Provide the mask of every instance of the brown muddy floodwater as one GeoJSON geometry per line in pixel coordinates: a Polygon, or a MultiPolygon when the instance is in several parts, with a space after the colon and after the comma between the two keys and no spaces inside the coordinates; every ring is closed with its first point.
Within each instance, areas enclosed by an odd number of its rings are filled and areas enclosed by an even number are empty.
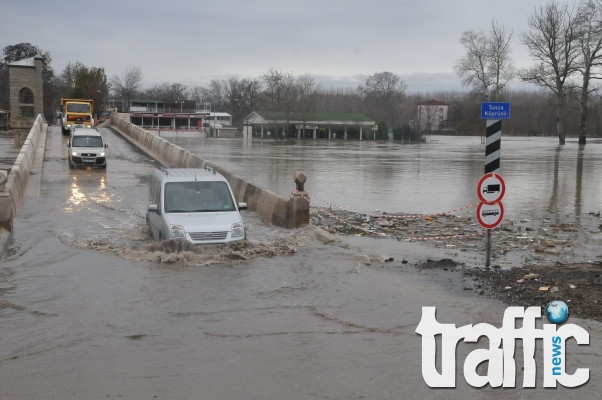
{"type": "MultiPolygon", "coordinates": [[[[54,126],[49,133],[39,192],[30,195],[15,222],[14,240],[0,266],[0,399],[376,399],[475,398],[490,399],[597,398],[601,390],[602,327],[598,322],[570,319],[590,333],[590,346],[567,345],[568,368],[590,368],[590,383],[575,389],[542,389],[540,374],[537,389],[474,389],[462,379],[462,361],[475,345],[458,343],[457,389],[435,390],[425,384],[421,374],[421,337],[415,333],[424,306],[436,306],[438,320],[458,326],[486,322],[500,327],[505,305],[461,292],[462,283],[450,281],[448,275],[425,275],[414,270],[411,264],[427,258],[446,258],[449,250],[419,243],[352,236],[328,237],[312,227],[289,231],[265,224],[250,211],[242,215],[249,227],[249,244],[237,246],[217,246],[173,252],[171,245],[151,242],[144,221],[148,176],[155,166],[109,130],[101,129],[110,147],[107,171],[69,170],[66,160],[66,140],[54,126]],[[384,262],[383,254],[395,260],[384,262]]],[[[303,168],[309,175],[308,191],[333,202],[368,213],[374,209],[410,212],[434,212],[476,202],[474,187],[482,173],[482,145],[467,138],[463,145],[445,140],[422,145],[401,145],[390,143],[260,143],[244,147],[240,141],[185,139],[190,145],[201,146],[207,158],[284,196],[291,192],[293,171],[303,168]]],[[[601,166],[600,144],[590,143],[582,152],[572,143],[557,151],[551,139],[502,143],[502,170],[508,186],[508,207],[511,218],[528,214],[532,219],[571,214],[574,221],[599,208],[601,182],[594,177],[601,166]]],[[[517,383],[522,383],[520,348],[517,352],[517,383]]],[[[537,364],[541,369],[543,357],[538,345],[537,364]]]]}

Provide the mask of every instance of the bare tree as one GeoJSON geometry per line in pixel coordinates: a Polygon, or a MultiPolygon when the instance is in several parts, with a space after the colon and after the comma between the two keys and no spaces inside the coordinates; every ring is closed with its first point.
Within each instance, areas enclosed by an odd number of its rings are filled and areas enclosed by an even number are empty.
{"type": "Polygon", "coordinates": [[[579,35],[578,14],[574,10],[570,10],[566,4],[560,5],[554,0],[538,8],[528,17],[528,24],[530,31],[521,35],[521,40],[528,50],[530,54],[537,62],[535,66],[523,70],[519,74],[523,81],[533,83],[541,88],[553,92],[556,97],[556,129],[560,145],[564,145],[566,136],[563,124],[563,112],[567,102],[567,95],[570,91],[569,80],[577,70],[580,49],[578,39],[579,35]]]}
{"type": "Polygon", "coordinates": [[[195,101],[197,104],[197,108],[200,108],[205,109],[205,105],[209,103],[210,103],[210,101],[206,96],[206,89],[200,86],[196,86],[194,87],[189,89],[189,93],[188,98],[195,101]]]}
{"type": "Polygon", "coordinates": [[[500,96],[506,89],[508,82],[514,78],[514,70],[512,66],[512,60],[510,57],[510,43],[513,33],[512,31],[508,33],[504,28],[499,26],[495,20],[492,20],[492,24],[490,34],[490,72],[494,75],[493,84],[493,99],[498,100],[500,96]]]}
{"type": "Polygon", "coordinates": [[[253,111],[257,105],[258,101],[262,88],[262,86],[259,80],[250,78],[244,78],[241,82],[241,90],[243,98],[243,102],[249,112],[253,111]]]}
{"type": "Polygon", "coordinates": [[[358,91],[364,99],[364,105],[374,118],[384,120],[389,127],[401,126],[401,105],[405,96],[405,84],[398,75],[386,71],[373,74],[367,78],[364,84],[358,87],[358,91]]]}
{"type": "Polygon", "coordinates": [[[470,86],[475,94],[480,94],[485,100],[488,96],[489,88],[492,82],[487,70],[487,57],[488,52],[487,39],[483,32],[476,32],[469,30],[462,33],[460,43],[467,49],[467,53],[465,57],[459,60],[455,67],[456,73],[461,78],[463,86],[470,86]]]}
{"type": "Polygon", "coordinates": [[[234,123],[242,122],[242,121],[255,107],[261,90],[261,86],[258,80],[247,78],[240,80],[232,78],[228,81],[227,94],[228,101],[233,118],[234,123]]]}
{"type": "Polygon", "coordinates": [[[112,89],[116,90],[116,95],[124,99],[126,111],[129,111],[130,105],[130,101],[140,90],[143,77],[142,69],[136,66],[126,67],[121,76],[115,74],[111,79],[112,89]]]}
{"type": "Polygon", "coordinates": [[[280,84],[279,91],[281,100],[280,105],[281,111],[284,111],[286,116],[287,121],[284,128],[284,131],[287,137],[289,134],[289,122],[291,117],[291,113],[297,111],[296,106],[297,108],[299,92],[296,80],[292,73],[290,72],[285,74],[281,74],[282,78],[280,84]]]}
{"type": "Polygon", "coordinates": [[[228,108],[234,117],[233,120],[239,123],[239,110],[242,106],[242,85],[240,80],[236,78],[231,78],[225,82],[225,92],[228,108]]]}
{"type": "Polygon", "coordinates": [[[491,29],[489,33],[477,32],[470,30],[463,32],[459,42],[468,50],[466,56],[459,60],[455,67],[457,75],[461,78],[463,85],[472,87],[475,94],[481,95],[483,99],[499,99],[500,95],[505,89],[508,83],[513,77],[514,73],[511,65],[510,52],[510,43],[513,32],[507,33],[505,29],[499,26],[494,18],[491,23],[491,29]]]}
{"type": "Polygon", "coordinates": [[[226,102],[227,90],[227,81],[223,81],[212,79],[210,82],[209,87],[207,91],[207,97],[211,104],[211,109],[214,113],[219,109],[223,109],[226,102]]]}
{"type": "Polygon", "coordinates": [[[166,94],[166,100],[175,101],[179,101],[187,99],[187,87],[184,85],[180,83],[174,83],[169,85],[169,88],[166,94]]]}
{"type": "Polygon", "coordinates": [[[306,73],[297,77],[296,82],[297,89],[298,93],[298,110],[303,113],[308,113],[314,111],[316,87],[316,84],[314,80],[311,75],[306,73]]]}
{"type": "Polygon", "coordinates": [[[81,69],[86,67],[80,62],[69,62],[65,67],[62,72],[60,76],[61,85],[61,89],[63,97],[70,97],[76,86],[76,82],[78,73],[81,69]]]}
{"type": "Polygon", "coordinates": [[[316,84],[311,75],[306,73],[297,77],[296,81],[297,95],[297,108],[300,113],[301,111],[301,118],[303,121],[303,135],[305,135],[305,126],[309,114],[315,110],[315,102],[316,84]]]}
{"type": "Polygon", "coordinates": [[[280,106],[280,104],[282,93],[282,88],[285,77],[283,73],[271,67],[263,76],[263,80],[265,83],[266,89],[265,93],[267,96],[271,111],[278,110],[280,106]]]}
{"type": "Polygon", "coordinates": [[[167,97],[169,92],[170,84],[166,82],[155,85],[145,90],[141,95],[145,97],[146,99],[151,100],[159,100],[164,101],[167,97]]]}
{"type": "Polygon", "coordinates": [[[586,145],[587,127],[588,117],[590,105],[590,94],[596,90],[590,87],[590,81],[593,79],[601,79],[602,77],[594,72],[595,67],[600,67],[602,60],[602,0],[586,0],[579,6],[579,23],[581,30],[579,37],[579,43],[581,51],[581,58],[578,69],[582,76],[581,85],[577,98],[580,110],[579,131],[579,144],[586,145]]]}

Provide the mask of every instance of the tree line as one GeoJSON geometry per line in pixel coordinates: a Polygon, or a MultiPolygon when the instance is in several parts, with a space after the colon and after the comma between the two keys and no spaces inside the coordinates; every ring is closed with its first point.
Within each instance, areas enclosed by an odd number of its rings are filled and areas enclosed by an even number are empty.
{"type": "Polygon", "coordinates": [[[552,107],[554,111],[555,129],[560,145],[564,145],[568,127],[573,127],[575,110],[577,110],[579,144],[586,144],[586,138],[591,130],[588,125],[595,123],[594,132],[598,132],[597,121],[590,121],[591,112],[599,108],[600,96],[593,82],[602,78],[602,0],[586,0],[570,5],[554,0],[537,7],[528,17],[527,23],[529,30],[520,34],[520,40],[527,50],[535,64],[515,71],[510,56],[510,42],[514,32],[509,32],[492,20],[491,29],[487,33],[468,30],[463,33],[460,41],[467,51],[466,55],[456,64],[456,71],[465,86],[472,87],[472,93],[486,100],[499,100],[501,96],[508,97],[508,83],[516,77],[537,87],[554,98],[552,107]]]}
{"type": "Polygon", "coordinates": [[[465,31],[459,39],[466,51],[454,67],[460,80],[470,91],[410,93],[401,78],[393,72],[383,71],[372,74],[359,86],[347,88],[329,88],[317,83],[310,74],[297,75],[271,67],[259,77],[249,77],[211,80],[208,85],[190,87],[178,82],[157,84],[151,87],[143,88],[144,72],[137,66],[125,67],[121,73],[108,77],[103,67],[89,67],[77,61],[69,63],[59,75],[52,70],[50,53],[26,42],[4,47],[0,65],[0,108],[8,108],[8,83],[6,64],[36,55],[43,57],[44,113],[51,122],[59,106],[61,97],[93,98],[100,113],[108,99],[120,99],[126,107],[132,99],[156,100],[166,103],[186,104],[186,112],[209,103],[211,110],[231,113],[234,126],[242,126],[245,117],[253,111],[268,111],[312,113],[362,113],[378,122],[377,138],[386,139],[388,131],[413,133],[412,138],[419,139],[421,132],[416,132],[417,105],[425,100],[434,99],[449,103],[448,118],[443,127],[445,133],[464,135],[483,135],[484,123],[480,118],[480,103],[484,101],[509,101],[512,105],[512,118],[504,122],[504,133],[515,135],[557,135],[561,145],[567,136],[576,136],[583,145],[587,136],[600,136],[602,99],[594,82],[602,77],[602,0],[584,0],[570,7],[554,0],[535,8],[528,18],[528,30],[520,34],[520,41],[528,50],[534,62],[531,67],[516,70],[511,59],[511,40],[514,34],[492,20],[490,32],[465,31]],[[517,79],[532,84],[533,90],[511,90],[510,83],[517,79]]]}

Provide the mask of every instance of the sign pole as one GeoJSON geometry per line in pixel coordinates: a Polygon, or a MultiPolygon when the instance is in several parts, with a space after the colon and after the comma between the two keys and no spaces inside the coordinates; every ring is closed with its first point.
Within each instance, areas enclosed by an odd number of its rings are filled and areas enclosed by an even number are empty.
{"type": "MultiPolygon", "coordinates": [[[[500,167],[502,119],[510,119],[510,103],[506,102],[485,102],[481,104],[481,118],[486,120],[485,157],[485,176],[490,174],[500,180],[502,188],[504,184],[498,173],[500,167]]],[[[483,198],[481,190],[486,190],[481,187],[480,181],[478,191],[482,202],[478,208],[477,217],[482,226],[487,227],[487,236],[486,267],[490,267],[491,263],[492,243],[492,228],[496,226],[500,223],[503,216],[503,206],[500,201],[503,196],[503,190],[496,196],[489,200],[483,198]],[[496,214],[497,209],[487,209],[483,204],[491,205],[496,203],[499,208],[499,214],[496,214]],[[488,222],[484,221],[486,217],[492,215],[498,215],[500,217],[488,222]]],[[[496,192],[497,185],[494,183],[486,187],[487,193],[496,192]]]]}
{"type": "Polygon", "coordinates": [[[486,267],[489,267],[491,263],[491,251],[492,229],[501,223],[504,215],[504,208],[501,201],[505,193],[505,183],[502,177],[498,174],[492,172],[484,175],[479,181],[477,185],[477,192],[478,196],[481,201],[477,207],[477,219],[480,225],[487,229],[487,244],[486,267]]]}
{"type": "Polygon", "coordinates": [[[485,265],[488,269],[489,268],[491,264],[492,250],[492,229],[487,229],[487,240],[486,257],[486,261],[485,265]]]}
{"type": "MultiPolygon", "coordinates": [[[[486,146],[485,159],[485,174],[493,172],[495,173],[499,172],[501,151],[501,136],[502,120],[488,120],[486,122],[486,138],[485,142],[486,146]]],[[[484,265],[488,268],[491,264],[492,250],[492,230],[488,228],[487,233],[486,264],[484,265]]]]}

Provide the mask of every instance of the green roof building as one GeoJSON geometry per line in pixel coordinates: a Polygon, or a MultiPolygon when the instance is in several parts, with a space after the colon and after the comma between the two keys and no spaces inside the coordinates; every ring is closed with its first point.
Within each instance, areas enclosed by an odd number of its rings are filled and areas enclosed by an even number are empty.
{"type": "Polygon", "coordinates": [[[328,138],[332,139],[332,127],[344,127],[345,131],[345,140],[348,127],[355,127],[359,128],[359,140],[362,140],[364,127],[370,129],[376,125],[375,121],[360,113],[313,113],[293,112],[271,111],[255,111],[244,118],[244,125],[253,127],[260,126],[261,137],[264,137],[264,127],[274,126],[277,130],[279,126],[296,125],[296,138],[304,138],[307,131],[312,131],[312,138],[317,139],[317,130],[321,128],[328,128],[328,138]]]}

